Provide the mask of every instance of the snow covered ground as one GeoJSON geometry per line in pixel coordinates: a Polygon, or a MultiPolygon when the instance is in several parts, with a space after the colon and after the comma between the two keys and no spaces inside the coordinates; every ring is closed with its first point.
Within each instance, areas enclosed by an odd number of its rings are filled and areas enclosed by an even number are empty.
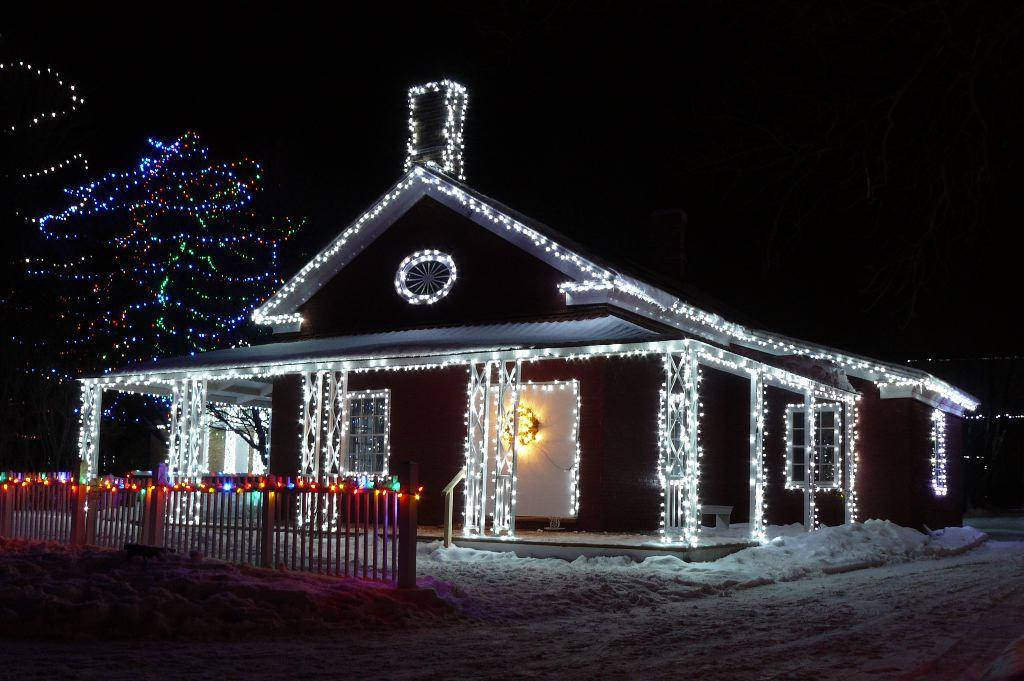
{"type": "Polygon", "coordinates": [[[517,558],[510,554],[422,545],[419,560],[421,583],[437,590],[403,596],[337,579],[277,573],[180,558],[124,566],[116,554],[0,543],[0,677],[64,678],[236,678],[254,675],[404,678],[620,678],[780,679],[827,678],[978,679],[1011,642],[1024,634],[1024,542],[988,542],[975,530],[954,527],[933,538],[885,522],[868,522],[807,535],[784,536],[711,563],[685,563],[667,556],[636,563],[616,558],[564,560],[517,558]],[[161,627],[146,623],[150,613],[164,613],[161,627]]]}

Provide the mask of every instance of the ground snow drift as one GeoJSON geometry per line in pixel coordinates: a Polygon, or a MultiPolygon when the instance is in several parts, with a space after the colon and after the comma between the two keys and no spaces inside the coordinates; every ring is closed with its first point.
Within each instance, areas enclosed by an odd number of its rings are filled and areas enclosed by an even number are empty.
{"type": "Polygon", "coordinates": [[[37,637],[59,639],[79,639],[139,637],[234,638],[314,632],[337,626],[355,630],[429,625],[459,618],[454,606],[431,590],[400,591],[381,585],[354,580],[252,568],[215,561],[168,554],[160,558],[127,560],[122,552],[96,548],[0,539],[0,637],[37,637]]]}
{"type": "Polygon", "coordinates": [[[579,558],[569,563],[556,559],[519,558],[510,552],[483,551],[456,547],[445,549],[437,542],[420,545],[421,559],[438,563],[494,563],[509,567],[538,568],[543,565],[556,571],[560,564],[578,570],[608,569],[676,578],[684,583],[725,587],[742,587],[781,581],[789,581],[813,574],[830,574],[886,564],[954,554],[976,547],[986,539],[986,534],[969,527],[944,529],[929,535],[885,521],[869,520],[865,522],[825,528],[813,533],[784,533],[761,546],[748,548],[712,562],[688,563],[672,555],[650,557],[637,564],[625,557],[579,558]]]}
{"type": "Polygon", "coordinates": [[[462,621],[507,621],[593,615],[593,611],[622,612],[638,607],[652,607],[708,595],[724,595],[754,586],[890,563],[901,563],[962,552],[983,542],[986,535],[970,528],[951,528],[930,536],[883,521],[870,521],[806,534],[777,536],[764,546],[752,547],[710,563],[686,563],[673,556],[651,557],[638,564],[625,557],[580,558],[575,560],[517,558],[513,553],[442,547],[436,542],[420,545],[418,559],[419,585],[427,588],[404,592],[378,584],[308,574],[259,569],[170,554],[157,559],[128,559],[119,551],[0,539],[0,638],[25,637],[64,640],[126,638],[247,639],[345,631],[409,629],[429,630],[462,621]]]}

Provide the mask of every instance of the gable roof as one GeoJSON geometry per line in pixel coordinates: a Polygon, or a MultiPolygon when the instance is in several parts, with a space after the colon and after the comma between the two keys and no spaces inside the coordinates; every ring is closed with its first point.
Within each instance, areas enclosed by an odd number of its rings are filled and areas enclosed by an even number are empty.
{"type": "Polygon", "coordinates": [[[295,274],[262,305],[253,312],[252,319],[259,324],[291,324],[300,321],[297,310],[421,198],[428,196],[532,254],[567,276],[570,281],[581,282],[611,279],[614,272],[594,255],[583,255],[584,249],[548,227],[526,217],[429,166],[415,165],[397,182],[295,274]]]}
{"type": "Polygon", "coordinates": [[[977,408],[978,399],[923,371],[790,338],[727,320],[714,312],[694,306],[670,292],[623,272],[553,229],[523,215],[431,166],[414,165],[407,173],[252,313],[255,323],[280,327],[293,327],[303,321],[297,310],[420,199],[427,195],[564,273],[568,279],[558,286],[568,305],[601,303],[617,307],[726,347],[733,345],[777,356],[796,355],[837,365],[851,375],[874,382],[894,396],[912,397],[957,414],[977,408]]]}

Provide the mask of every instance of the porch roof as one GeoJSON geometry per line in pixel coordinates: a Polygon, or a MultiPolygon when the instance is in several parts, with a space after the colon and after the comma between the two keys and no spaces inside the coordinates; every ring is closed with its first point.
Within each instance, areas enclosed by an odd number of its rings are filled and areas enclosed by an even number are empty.
{"type": "Polygon", "coordinates": [[[666,338],[663,334],[614,315],[604,315],[585,318],[513,322],[484,325],[438,327],[346,336],[338,336],[272,343],[199,353],[193,355],[168,358],[115,370],[106,376],[133,376],[153,373],[186,372],[192,370],[223,369],[335,359],[361,359],[416,356],[475,351],[492,351],[567,346],[582,344],[651,341],[666,338]]]}

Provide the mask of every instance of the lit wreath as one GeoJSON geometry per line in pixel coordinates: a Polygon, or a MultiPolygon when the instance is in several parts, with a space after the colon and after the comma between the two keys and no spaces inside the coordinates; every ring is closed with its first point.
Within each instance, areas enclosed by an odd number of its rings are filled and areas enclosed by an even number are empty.
{"type": "MultiPolygon", "coordinates": [[[[516,440],[518,447],[525,447],[538,440],[540,422],[534,411],[528,406],[522,404],[518,405],[518,421],[516,435],[516,440]]],[[[511,448],[513,430],[512,411],[505,412],[502,430],[502,443],[506,451],[511,448]]]]}
{"type": "Polygon", "coordinates": [[[448,294],[456,280],[457,272],[454,260],[448,255],[436,250],[416,251],[404,259],[400,264],[396,273],[394,282],[397,293],[410,304],[433,304],[448,294]]]}

